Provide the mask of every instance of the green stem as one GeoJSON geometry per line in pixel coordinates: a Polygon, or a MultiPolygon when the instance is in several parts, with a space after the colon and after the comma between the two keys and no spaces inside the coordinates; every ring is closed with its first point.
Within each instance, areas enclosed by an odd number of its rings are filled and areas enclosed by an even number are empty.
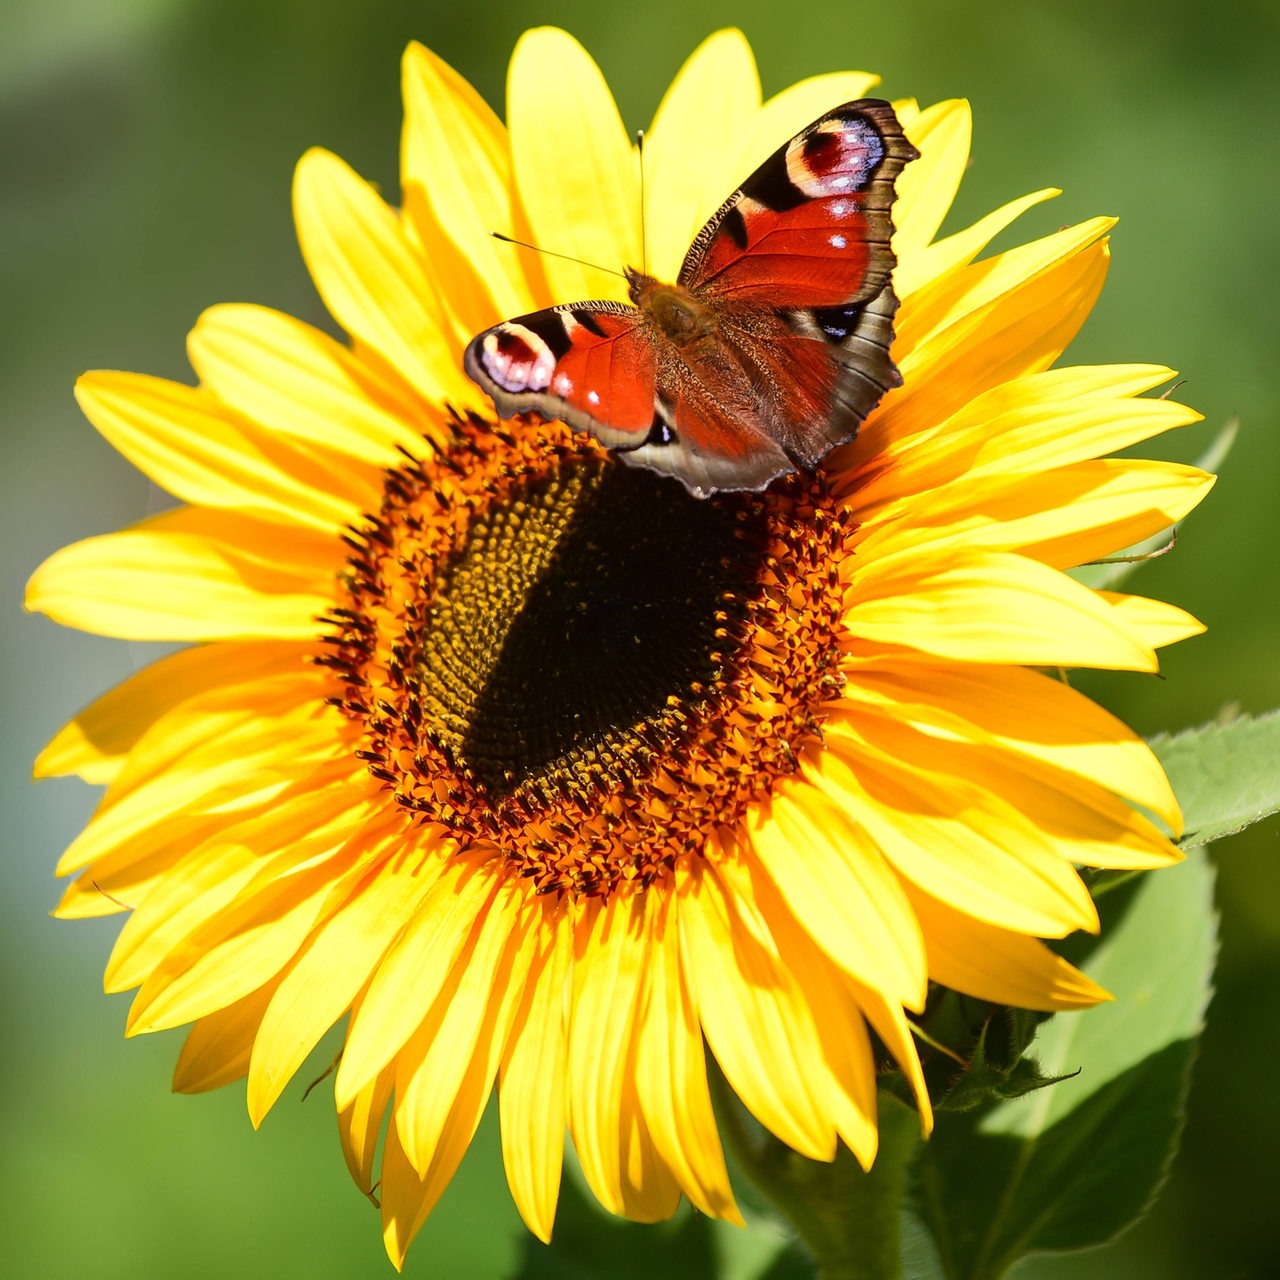
{"type": "Polygon", "coordinates": [[[813,1255],[821,1280],[902,1280],[901,1227],[909,1166],[920,1140],[918,1115],[884,1091],[879,1094],[879,1151],[872,1169],[865,1173],[848,1149],[841,1144],[834,1162],[820,1162],[803,1157],[771,1135],[752,1128],[739,1100],[716,1070],[710,1073],[716,1112],[726,1144],[740,1169],[791,1225],[813,1255]]]}

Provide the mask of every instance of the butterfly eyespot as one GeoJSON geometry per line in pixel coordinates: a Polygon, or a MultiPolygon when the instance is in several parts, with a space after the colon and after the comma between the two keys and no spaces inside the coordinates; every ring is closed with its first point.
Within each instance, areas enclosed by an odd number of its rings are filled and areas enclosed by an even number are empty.
{"type": "Polygon", "coordinates": [[[556,354],[541,337],[525,326],[510,322],[486,334],[483,346],[485,371],[503,389],[514,392],[541,391],[548,387],[557,362],[556,354]]]}

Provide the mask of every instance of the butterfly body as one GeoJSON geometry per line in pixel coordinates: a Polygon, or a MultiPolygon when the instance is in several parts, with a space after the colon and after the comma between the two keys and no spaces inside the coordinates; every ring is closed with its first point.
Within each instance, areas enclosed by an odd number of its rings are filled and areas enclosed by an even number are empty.
{"type": "Polygon", "coordinates": [[[760,490],[781,474],[815,467],[832,448],[849,440],[886,390],[902,381],[889,355],[894,310],[890,214],[895,176],[914,154],[888,104],[865,99],[830,111],[773,154],[720,208],[695,239],[673,285],[630,267],[624,271],[632,307],[611,300],[564,304],[499,324],[472,339],[463,358],[467,372],[492,397],[502,417],[531,412],[588,431],[628,463],[673,475],[698,497],[719,490],[760,490]]]}

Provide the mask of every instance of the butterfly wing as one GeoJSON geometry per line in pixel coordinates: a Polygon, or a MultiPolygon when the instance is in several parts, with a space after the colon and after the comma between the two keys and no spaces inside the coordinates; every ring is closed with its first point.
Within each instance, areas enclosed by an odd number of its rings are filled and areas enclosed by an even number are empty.
{"type": "Polygon", "coordinates": [[[493,400],[502,418],[526,412],[561,421],[594,435],[610,448],[631,448],[645,443],[655,426],[659,436],[665,427],[655,416],[655,359],[652,340],[641,311],[612,301],[596,301],[553,307],[504,322],[474,337],[464,352],[464,369],[493,400]]]}
{"type": "Polygon", "coordinates": [[[890,245],[895,181],[905,164],[916,156],[888,102],[863,99],[829,111],[772,155],[721,207],[695,239],[677,281],[718,314],[725,344],[734,350],[756,393],[757,422],[798,466],[813,467],[835,446],[848,440],[885,392],[902,381],[890,356],[896,300],[890,279],[896,262],[890,245]]]}

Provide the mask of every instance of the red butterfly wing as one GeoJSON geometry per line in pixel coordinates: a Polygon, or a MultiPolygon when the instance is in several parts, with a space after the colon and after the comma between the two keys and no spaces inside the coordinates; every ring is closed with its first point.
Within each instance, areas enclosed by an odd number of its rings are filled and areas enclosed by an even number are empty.
{"type": "Polygon", "coordinates": [[[757,389],[757,415],[795,464],[812,468],[835,446],[850,439],[886,390],[902,382],[889,354],[897,301],[891,286],[894,183],[903,166],[916,156],[888,103],[865,99],[830,111],[773,154],[721,207],[694,241],[678,281],[720,317],[724,341],[739,352],[744,373],[757,389]]]}
{"type": "Polygon", "coordinates": [[[660,434],[663,426],[655,414],[656,365],[652,339],[641,311],[613,302],[589,302],[555,307],[510,320],[476,336],[464,352],[465,371],[490,395],[503,418],[526,412],[564,421],[578,429],[591,432],[612,448],[633,448],[646,442],[656,422],[660,434]]]}

